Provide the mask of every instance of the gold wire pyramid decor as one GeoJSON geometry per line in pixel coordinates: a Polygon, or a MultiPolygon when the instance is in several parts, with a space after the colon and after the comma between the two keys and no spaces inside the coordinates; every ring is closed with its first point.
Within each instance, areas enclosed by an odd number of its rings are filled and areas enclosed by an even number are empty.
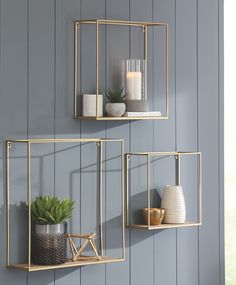
{"type": "Polygon", "coordinates": [[[96,234],[94,233],[90,233],[92,234],[81,234],[83,235],[77,234],[67,234],[67,235],[69,242],[72,257],[71,260],[75,262],[76,261],[83,259],[88,259],[95,258],[98,260],[102,259],[101,258],[98,253],[95,241],[96,234]],[[96,256],[86,256],[81,254],[88,244],[90,244],[93,251],[94,251],[95,255],[96,256]],[[76,245],[73,239],[83,239],[85,240],[83,244],[79,247],[76,247],[76,245]]]}

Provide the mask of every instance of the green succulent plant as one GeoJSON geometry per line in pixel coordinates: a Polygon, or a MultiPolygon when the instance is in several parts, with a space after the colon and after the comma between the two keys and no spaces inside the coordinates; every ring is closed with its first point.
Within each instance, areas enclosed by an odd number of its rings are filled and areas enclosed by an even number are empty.
{"type": "Polygon", "coordinates": [[[126,95],[127,94],[123,94],[123,88],[119,90],[117,90],[119,89],[115,90],[106,89],[105,93],[106,97],[110,103],[124,103],[126,95]]]}
{"type": "Polygon", "coordinates": [[[64,222],[72,216],[72,212],[74,207],[74,201],[73,201],[69,199],[62,199],[61,201],[56,197],[50,197],[49,195],[45,195],[45,196],[36,197],[34,201],[31,204],[31,209],[32,221],[36,224],[60,224],[64,222]]]}

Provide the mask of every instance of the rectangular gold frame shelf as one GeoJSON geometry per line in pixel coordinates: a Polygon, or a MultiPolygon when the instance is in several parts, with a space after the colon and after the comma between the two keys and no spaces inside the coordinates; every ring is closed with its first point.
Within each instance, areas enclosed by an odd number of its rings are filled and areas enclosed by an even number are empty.
{"type": "Polygon", "coordinates": [[[9,268],[25,270],[29,272],[64,268],[71,268],[89,265],[94,265],[107,263],[120,262],[125,260],[125,246],[124,223],[125,225],[124,216],[124,143],[123,139],[90,138],[80,139],[31,139],[7,140],[6,142],[6,267],[9,268]],[[92,258],[86,258],[76,261],[69,261],[65,263],[57,265],[36,265],[31,263],[31,205],[32,199],[31,194],[31,145],[36,144],[44,144],[47,143],[96,143],[98,148],[99,177],[98,181],[99,203],[99,225],[100,253],[101,258],[99,260],[92,258]],[[10,168],[10,151],[15,143],[18,144],[25,144],[27,148],[27,202],[29,206],[28,209],[28,231],[27,236],[28,240],[27,263],[13,264],[10,259],[11,253],[11,244],[10,212],[10,187],[11,189],[10,177],[11,173],[10,168]],[[104,256],[103,224],[104,222],[103,215],[103,174],[103,145],[108,142],[120,144],[121,168],[121,244],[121,257],[104,256]]]}
{"type": "Polygon", "coordinates": [[[201,152],[136,152],[132,153],[125,153],[126,175],[126,227],[139,229],[146,230],[158,230],[174,228],[179,228],[194,227],[202,225],[202,157],[201,152]],[[198,221],[187,221],[184,223],[173,224],[169,224],[151,225],[150,222],[151,193],[150,184],[150,157],[157,156],[161,157],[162,156],[174,156],[176,160],[176,168],[175,175],[176,185],[180,185],[181,175],[180,171],[181,161],[181,156],[194,155],[198,157],[197,161],[198,167],[197,171],[198,181],[198,221]],[[129,194],[130,196],[129,189],[129,163],[132,156],[142,156],[146,157],[147,171],[147,183],[146,181],[147,189],[147,197],[148,219],[148,224],[134,224],[130,223],[129,194]]]}
{"type": "Polygon", "coordinates": [[[76,20],[74,23],[74,119],[91,120],[103,121],[110,120],[115,120],[119,121],[126,120],[150,120],[168,119],[169,114],[168,103],[168,24],[160,22],[146,22],[134,21],[116,20],[112,20],[93,19],[89,20],[76,20]],[[148,37],[148,27],[165,27],[165,54],[166,52],[165,59],[166,68],[165,75],[166,79],[165,86],[165,114],[160,116],[155,116],[119,117],[98,116],[98,105],[99,83],[99,25],[113,25],[117,26],[140,27],[144,35],[144,54],[143,58],[147,60],[148,58],[148,49],[147,45],[148,37]],[[96,26],[96,116],[92,117],[84,117],[79,113],[78,108],[78,100],[77,100],[79,92],[78,83],[78,34],[81,24],[92,24],[96,26]]]}

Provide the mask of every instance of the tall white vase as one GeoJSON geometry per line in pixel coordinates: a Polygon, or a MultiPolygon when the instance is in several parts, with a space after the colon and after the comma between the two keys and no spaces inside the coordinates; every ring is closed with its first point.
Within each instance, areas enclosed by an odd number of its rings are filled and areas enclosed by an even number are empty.
{"type": "Polygon", "coordinates": [[[166,186],[165,186],[161,202],[161,208],[165,209],[165,212],[164,223],[184,223],[186,219],[186,209],[184,196],[182,186],[172,185],[174,186],[168,185],[166,186]]]}

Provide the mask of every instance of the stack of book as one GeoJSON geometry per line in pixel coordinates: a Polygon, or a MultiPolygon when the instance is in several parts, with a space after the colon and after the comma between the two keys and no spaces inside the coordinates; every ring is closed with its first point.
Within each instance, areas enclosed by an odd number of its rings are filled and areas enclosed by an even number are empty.
{"type": "Polygon", "coordinates": [[[150,112],[125,112],[124,117],[157,117],[161,116],[161,112],[157,111],[152,111],[150,112]]]}

